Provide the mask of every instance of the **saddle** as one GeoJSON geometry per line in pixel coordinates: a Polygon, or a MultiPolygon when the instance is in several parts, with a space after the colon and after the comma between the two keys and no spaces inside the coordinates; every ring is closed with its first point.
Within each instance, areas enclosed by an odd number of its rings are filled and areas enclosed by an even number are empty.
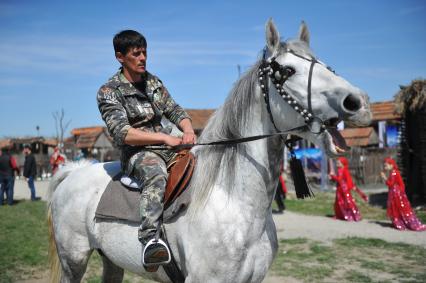
{"type": "Polygon", "coordinates": [[[164,198],[164,208],[167,209],[182,193],[186,188],[192,176],[196,161],[194,155],[188,150],[181,150],[176,156],[173,160],[168,166],[168,171],[169,175],[164,198]]]}
{"type": "MultiPolygon", "coordinates": [[[[95,214],[95,217],[99,219],[114,219],[125,220],[133,222],[140,222],[140,215],[139,211],[140,201],[140,191],[139,186],[136,181],[129,177],[120,173],[113,177],[102,195],[95,214]]],[[[179,152],[173,160],[169,164],[167,168],[169,175],[164,198],[164,203],[165,217],[168,218],[173,216],[178,211],[181,206],[171,207],[176,200],[185,190],[192,176],[196,161],[194,155],[187,150],[184,150],[179,152]],[[169,207],[171,211],[166,211],[169,207]]]]}

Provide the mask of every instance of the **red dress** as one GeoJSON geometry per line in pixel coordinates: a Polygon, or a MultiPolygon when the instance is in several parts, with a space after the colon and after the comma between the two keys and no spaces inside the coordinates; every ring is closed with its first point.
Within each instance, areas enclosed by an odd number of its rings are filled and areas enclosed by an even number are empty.
{"type": "Polygon", "coordinates": [[[393,169],[390,174],[386,182],[389,189],[388,193],[387,208],[387,215],[391,220],[394,227],[399,230],[407,230],[422,231],[426,230],[426,225],[423,225],[414,213],[409,202],[405,193],[405,187],[402,178],[397,170],[393,169]]]}
{"type": "Polygon", "coordinates": [[[351,191],[354,187],[348,168],[342,167],[344,168],[338,168],[337,176],[331,175],[332,179],[337,182],[335,203],[334,204],[335,218],[348,221],[361,221],[361,216],[359,210],[356,205],[354,199],[351,194],[351,191]]]}
{"type": "Polygon", "coordinates": [[[59,168],[59,166],[65,163],[65,159],[60,153],[56,152],[51,156],[50,161],[50,163],[52,167],[52,175],[54,175],[59,168]]]}

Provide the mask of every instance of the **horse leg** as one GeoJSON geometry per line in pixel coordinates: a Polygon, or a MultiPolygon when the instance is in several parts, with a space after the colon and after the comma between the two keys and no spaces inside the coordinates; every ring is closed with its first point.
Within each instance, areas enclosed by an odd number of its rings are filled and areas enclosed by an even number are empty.
{"type": "MultiPolygon", "coordinates": [[[[67,254],[64,256],[60,257],[61,264],[62,268],[61,277],[60,283],[77,283],[81,282],[81,280],[85,272],[87,267],[88,261],[93,250],[87,250],[83,252],[73,251],[72,250],[71,254],[67,254]]],[[[60,252],[60,249],[57,250],[60,252]]]]}
{"type": "Polygon", "coordinates": [[[101,253],[103,263],[103,267],[102,282],[105,283],[121,283],[123,279],[124,274],[124,270],[116,265],[110,260],[109,261],[108,257],[101,253]]]}

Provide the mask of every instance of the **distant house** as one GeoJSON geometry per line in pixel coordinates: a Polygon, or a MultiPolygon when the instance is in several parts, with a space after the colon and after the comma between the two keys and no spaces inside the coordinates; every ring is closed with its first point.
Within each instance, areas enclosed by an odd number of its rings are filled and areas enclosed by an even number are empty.
{"type": "Polygon", "coordinates": [[[378,146],[379,142],[379,139],[377,134],[373,127],[366,127],[364,128],[347,128],[340,131],[341,134],[345,140],[348,146],[353,147],[371,147],[378,146]]]}
{"type": "Polygon", "coordinates": [[[374,128],[378,135],[380,148],[387,147],[396,147],[398,144],[397,138],[398,132],[401,122],[402,117],[396,111],[396,105],[394,101],[387,101],[383,102],[371,103],[371,110],[373,115],[372,120],[371,126],[374,128]]]}
{"type": "Polygon", "coordinates": [[[115,160],[119,158],[118,150],[114,149],[112,139],[108,133],[106,127],[98,126],[92,127],[76,128],[71,131],[72,137],[66,139],[64,144],[65,152],[69,158],[74,159],[82,153],[86,158],[91,158],[95,159],[99,161],[106,161],[115,160]]]}

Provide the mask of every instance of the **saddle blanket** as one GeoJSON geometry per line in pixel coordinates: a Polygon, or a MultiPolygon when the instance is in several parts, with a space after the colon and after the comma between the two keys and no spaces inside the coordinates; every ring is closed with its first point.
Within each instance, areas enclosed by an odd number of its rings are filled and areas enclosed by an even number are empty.
{"type": "MultiPolygon", "coordinates": [[[[139,190],[130,189],[126,187],[120,182],[121,174],[117,174],[110,182],[107,186],[101,198],[95,213],[95,218],[100,220],[104,219],[109,220],[122,220],[141,224],[140,211],[140,200],[141,194],[139,190]]],[[[185,191],[163,212],[163,221],[166,222],[170,220],[179,213],[179,212],[187,207],[190,201],[190,194],[185,191]]]]}

